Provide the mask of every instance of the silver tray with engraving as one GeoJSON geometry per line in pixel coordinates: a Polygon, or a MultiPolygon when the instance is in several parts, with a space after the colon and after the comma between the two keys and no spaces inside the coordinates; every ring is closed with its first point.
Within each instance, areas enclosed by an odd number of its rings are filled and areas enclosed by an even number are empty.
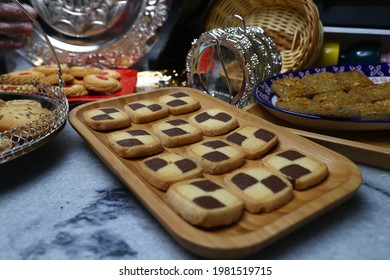
{"type": "MultiPolygon", "coordinates": [[[[90,65],[108,68],[127,68],[136,63],[148,53],[158,38],[160,29],[167,18],[169,7],[166,0],[95,0],[91,1],[81,0],[77,1],[69,0],[54,1],[48,0],[30,0],[32,6],[37,10],[40,23],[50,40],[61,63],[69,65],[90,65]]],[[[36,66],[53,63],[52,55],[40,33],[36,31],[24,48],[17,52],[36,66]]]]}

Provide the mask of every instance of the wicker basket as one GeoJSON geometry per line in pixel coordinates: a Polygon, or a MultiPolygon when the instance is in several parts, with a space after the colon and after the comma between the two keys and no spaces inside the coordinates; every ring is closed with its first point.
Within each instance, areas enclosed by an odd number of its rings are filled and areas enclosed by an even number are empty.
{"type": "Polygon", "coordinates": [[[282,67],[281,72],[287,72],[299,69],[306,68],[315,61],[320,52],[323,39],[323,34],[322,25],[319,18],[318,10],[314,2],[310,0],[232,0],[228,1],[224,0],[216,0],[210,8],[204,22],[203,29],[206,31],[215,28],[234,26],[243,25],[240,21],[228,21],[226,20],[234,14],[240,15],[248,26],[258,26],[264,29],[265,34],[272,38],[282,56],[282,67]]]}

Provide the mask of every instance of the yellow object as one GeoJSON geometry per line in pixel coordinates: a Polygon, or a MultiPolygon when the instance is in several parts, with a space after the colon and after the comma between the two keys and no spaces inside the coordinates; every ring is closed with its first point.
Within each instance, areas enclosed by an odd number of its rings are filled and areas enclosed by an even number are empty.
{"type": "Polygon", "coordinates": [[[337,65],[339,61],[340,49],[340,45],[338,42],[332,41],[325,41],[322,47],[319,55],[315,63],[314,62],[314,66],[322,66],[337,65]]]}

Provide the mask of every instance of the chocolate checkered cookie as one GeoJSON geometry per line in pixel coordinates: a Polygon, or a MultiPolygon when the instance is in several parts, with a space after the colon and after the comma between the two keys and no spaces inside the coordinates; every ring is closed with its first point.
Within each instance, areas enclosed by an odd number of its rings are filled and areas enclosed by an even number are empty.
{"type": "Polygon", "coordinates": [[[226,140],[239,146],[245,154],[246,158],[251,159],[255,159],[259,158],[267,152],[278,143],[278,137],[273,133],[269,131],[264,129],[251,126],[246,126],[236,131],[233,132],[226,137],[226,140]]]}
{"type": "Polygon", "coordinates": [[[244,163],[245,159],[244,154],[239,150],[235,148],[230,144],[226,141],[221,140],[217,139],[212,139],[210,140],[206,140],[199,143],[194,144],[189,147],[186,152],[187,156],[193,160],[200,165],[205,173],[214,174],[221,174],[230,171],[239,167],[244,163]]]}
{"type": "Polygon", "coordinates": [[[168,109],[165,105],[152,100],[140,100],[136,101],[126,104],[124,107],[125,112],[130,116],[131,120],[135,123],[145,123],[153,121],[165,117],[169,115],[168,109]]]}
{"type": "Polygon", "coordinates": [[[163,147],[159,139],[153,135],[148,131],[143,129],[128,129],[130,130],[115,131],[108,134],[107,138],[109,146],[119,155],[124,158],[131,158],[145,156],[150,156],[158,153],[162,151],[163,147]]]}
{"type": "Polygon", "coordinates": [[[199,101],[198,100],[187,93],[180,91],[178,92],[177,92],[161,96],[158,100],[160,102],[164,104],[168,107],[169,113],[173,115],[178,115],[188,113],[196,110],[200,108],[201,106],[199,101]]]}
{"type": "Polygon", "coordinates": [[[191,124],[187,121],[183,119],[172,119],[165,121],[159,122],[153,125],[152,128],[153,133],[157,136],[165,147],[175,147],[193,143],[200,141],[202,139],[202,135],[201,130],[197,127],[191,124]]]}
{"type": "Polygon", "coordinates": [[[266,156],[263,160],[264,165],[273,170],[280,173],[286,177],[293,185],[294,189],[299,190],[303,190],[315,185],[321,182],[327,177],[328,173],[328,169],[325,163],[313,158],[298,151],[292,149],[283,151],[266,156]]]}
{"type": "Polygon", "coordinates": [[[140,163],[140,173],[144,178],[148,182],[155,187],[161,190],[166,191],[172,184],[186,179],[202,177],[203,176],[202,169],[195,163],[191,160],[179,154],[173,153],[164,153],[164,154],[156,156],[146,159],[140,163]]]}
{"type": "Polygon", "coordinates": [[[238,197],[209,179],[203,178],[198,179],[194,179],[176,183],[169,188],[164,197],[164,201],[185,220],[194,225],[210,228],[232,224],[240,219],[244,211],[243,203],[238,197]]]}
{"type": "Polygon", "coordinates": [[[240,169],[226,176],[225,179],[227,186],[231,187],[232,191],[244,201],[245,209],[251,213],[270,212],[279,208],[289,202],[293,197],[293,189],[291,183],[283,176],[264,167],[255,167],[253,168],[248,168],[240,169]]]}
{"type": "Polygon", "coordinates": [[[189,121],[200,128],[203,134],[207,136],[216,136],[224,134],[238,127],[238,122],[236,118],[223,110],[214,108],[201,112],[190,117],[189,121]]]}
{"type": "Polygon", "coordinates": [[[102,107],[100,108],[96,108],[85,111],[83,115],[85,122],[88,126],[95,130],[102,130],[102,131],[115,129],[119,129],[131,126],[131,121],[128,115],[123,111],[117,108],[113,107],[102,107]]]}

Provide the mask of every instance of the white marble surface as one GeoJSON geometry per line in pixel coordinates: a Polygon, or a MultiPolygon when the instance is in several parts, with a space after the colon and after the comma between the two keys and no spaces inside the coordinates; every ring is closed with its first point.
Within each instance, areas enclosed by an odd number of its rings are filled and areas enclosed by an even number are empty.
{"type": "MultiPolygon", "coordinates": [[[[170,236],[128,190],[69,124],[51,141],[42,147],[20,158],[11,161],[0,166],[0,259],[197,259],[170,236]]],[[[331,211],[297,230],[251,257],[255,259],[390,259],[390,193],[389,188],[390,172],[358,164],[363,174],[363,184],[357,193],[350,199],[331,211]]]]}

